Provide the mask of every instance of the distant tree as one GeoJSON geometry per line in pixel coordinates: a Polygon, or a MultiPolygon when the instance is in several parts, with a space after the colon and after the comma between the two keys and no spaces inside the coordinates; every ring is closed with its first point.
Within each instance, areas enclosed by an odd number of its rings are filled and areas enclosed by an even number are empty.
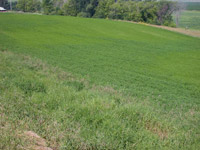
{"type": "MultiPolygon", "coordinates": [[[[42,0],[42,7],[44,14],[53,14],[86,17],[107,18],[114,19],[129,20],[138,22],[140,21],[149,23],[154,24],[171,25],[173,22],[172,15],[177,8],[175,2],[163,0],[158,1],[156,0],[42,0]]],[[[19,0],[18,5],[19,10],[26,11],[34,12],[38,9],[40,5],[37,0],[19,0]]]]}
{"type": "Polygon", "coordinates": [[[25,12],[27,11],[27,5],[28,1],[26,0],[19,0],[17,4],[17,9],[22,11],[25,12]]]}
{"type": "Polygon", "coordinates": [[[63,15],[64,13],[62,9],[64,4],[64,0],[53,0],[53,4],[54,10],[52,13],[52,14],[63,15]]]}
{"type": "Polygon", "coordinates": [[[157,12],[158,22],[156,23],[161,24],[166,24],[166,25],[171,22],[173,21],[172,14],[178,9],[177,4],[176,2],[164,1],[159,1],[157,4],[157,12]]]}
{"type": "Polygon", "coordinates": [[[53,6],[57,8],[62,8],[64,4],[64,0],[53,0],[53,6]]]}
{"type": "Polygon", "coordinates": [[[41,2],[38,0],[19,0],[16,7],[17,7],[17,9],[22,11],[25,12],[34,12],[42,10],[41,9],[41,2]]]}
{"type": "Polygon", "coordinates": [[[109,12],[112,4],[114,4],[116,0],[100,0],[98,5],[96,9],[96,11],[94,17],[101,18],[108,18],[109,12]]]}
{"type": "Polygon", "coordinates": [[[124,14],[125,10],[123,8],[123,3],[117,2],[119,3],[113,3],[109,8],[108,18],[113,19],[119,19],[123,20],[124,18],[124,14]]]}
{"type": "Polygon", "coordinates": [[[28,0],[27,9],[28,12],[36,12],[41,10],[41,2],[38,0],[28,0]]]}
{"type": "Polygon", "coordinates": [[[76,16],[78,14],[78,10],[77,6],[78,8],[76,0],[68,0],[64,5],[63,10],[65,15],[74,16],[76,16]]]}
{"type": "Polygon", "coordinates": [[[127,20],[139,22],[139,21],[143,21],[142,18],[141,10],[142,10],[143,5],[137,2],[129,1],[125,3],[124,6],[124,11],[125,9],[124,14],[124,19],[127,20]]]}
{"type": "Polygon", "coordinates": [[[67,15],[74,16],[78,16],[76,15],[81,16],[92,17],[95,13],[96,10],[95,10],[98,5],[98,1],[100,0],[69,0],[64,4],[63,11],[64,9],[64,14],[67,15]]]}
{"type": "Polygon", "coordinates": [[[47,15],[53,12],[54,11],[53,2],[52,0],[43,0],[42,3],[42,7],[45,15],[46,13],[47,15]]]}
{"type": "Polygon", "coordinates": [[[141,19],[144,23],[145,22],[153,24],[156,24],[157,20],[157,14],[156,16],[157,10],[157,5],[156,7],[155,2],[151,2],[152,1],[148,2],[140,2],[139,5],[140,3],[141,13],[141,19]]]}
{"type": "Polygon", "coordinates": [[[90,0],[90,4],[89,2],[86,7],[86,12],[90,14],[91,17],[94,16],[94,15],[96,11],[96,7],[98,6],[99,2],[99,0],[90,0]]]}

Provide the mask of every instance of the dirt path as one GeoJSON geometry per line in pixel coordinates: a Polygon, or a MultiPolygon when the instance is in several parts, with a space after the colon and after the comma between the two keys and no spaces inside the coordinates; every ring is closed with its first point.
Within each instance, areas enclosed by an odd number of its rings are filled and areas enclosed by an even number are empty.
{"type": "Polygon", "coordinates": [[[176,28],[164,26],[156,25],[148,24],[144,23],[140,23],[131,21],[119,20],[114,20],[116,21],[131,22],[129,23],[141,24],[154,27],[163,29],[168,30],[175,32],[181,33],[187,35],[195,37],[199,37],[200,39],[200,31],[196,30],[191,30],[180,28],[176,28]]]}
{"type": "Polygon", "coordinates": [[[175,28],[164,26],[153,25],[147,24],[149,26],[160,28],[172,31],[177,32],[188,35],[195,37],[200,37],[200,31],[196,30],[191,30],[180,28],[175,28]]]}

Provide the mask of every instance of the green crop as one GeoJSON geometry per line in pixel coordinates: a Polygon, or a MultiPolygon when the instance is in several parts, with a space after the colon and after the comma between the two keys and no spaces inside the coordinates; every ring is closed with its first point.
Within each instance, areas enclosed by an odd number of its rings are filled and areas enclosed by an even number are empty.
{"type": "Polygon", "coordinates": [[[182,11],[180,14],[179,20],[179,24],[178,27],[182,28],[186,28],[187,30],[190,29],[196,30],[200,30],[200,11],[182,11]]]}
{"type": "Polygon", "coordinates": [[[61,149],[182,149],[199,149],[200,117],[200,43],[200,39],[165,30],[143,25],[117,21],[56,16],[5,13],[0,15],[0,99],[1,105],[0,109],[2,116],[1,121],[2,131],[0,145],[3,149],[17,149],[19,144],[26,146],[26,142],[19,140],[18,133],[22,134],[26,130],[32,130],[47,140],[49,147],[61,149]]]}

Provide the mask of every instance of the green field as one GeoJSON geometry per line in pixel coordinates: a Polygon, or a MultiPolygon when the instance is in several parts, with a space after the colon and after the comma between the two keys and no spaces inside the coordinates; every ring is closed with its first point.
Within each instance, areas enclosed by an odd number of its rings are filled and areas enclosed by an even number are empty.
{"type": "Polygon", "coordinates": [[[178,27],[182,28],[186,28],[196,30],[200,30],[200,11],[183,11],[182,13],[181,11],[179,23],[178,27]]]}
{"type": "Polygon", "coordinates": [[[200,10],[200,2],[183,2],[183,6],[184,5],[186,10],[200,10]]]}
{"type": "Polygon", "coordinates": [[[30,144],[23,138],[18,138],[25,131],[33,131],[46,139],[49,147],[57,149],[182,149],[200,149],[200,139],[200,58],[200,39],[148,26],[130,23],[107,20],[69,17],[4,13],[0,15],[0,96],[1,126],[0,149],[20,149],[20,144],[24,147],[30,144]]]}

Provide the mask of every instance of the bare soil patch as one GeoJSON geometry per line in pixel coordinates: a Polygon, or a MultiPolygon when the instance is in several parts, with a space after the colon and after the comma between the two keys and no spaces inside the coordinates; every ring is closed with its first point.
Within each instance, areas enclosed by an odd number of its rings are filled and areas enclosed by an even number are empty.
{"type": "Polygon", "coordinates": [[[131,22],[129,23],[141,24],[154,27],[163,29],[171,31],[180,33],[191,36],[196,37],[200,37],[200,31],[196,30],[192,30],[180,28],[175,28],[166,26],[154,25],[145,23],[137,22],[130,21],[120,20],[114,20],[116,21],[131,22]]]}
{"type": "Polygon", "coordinates": [[[52,150],[51,148],[47,147],[47,145],[45,139],[44,139],[35,133],[36,132],[31,131],[28,131],[24,132],[24,134],[27,138],[32,144],[29,148],[35,150],[52,150]]]}

